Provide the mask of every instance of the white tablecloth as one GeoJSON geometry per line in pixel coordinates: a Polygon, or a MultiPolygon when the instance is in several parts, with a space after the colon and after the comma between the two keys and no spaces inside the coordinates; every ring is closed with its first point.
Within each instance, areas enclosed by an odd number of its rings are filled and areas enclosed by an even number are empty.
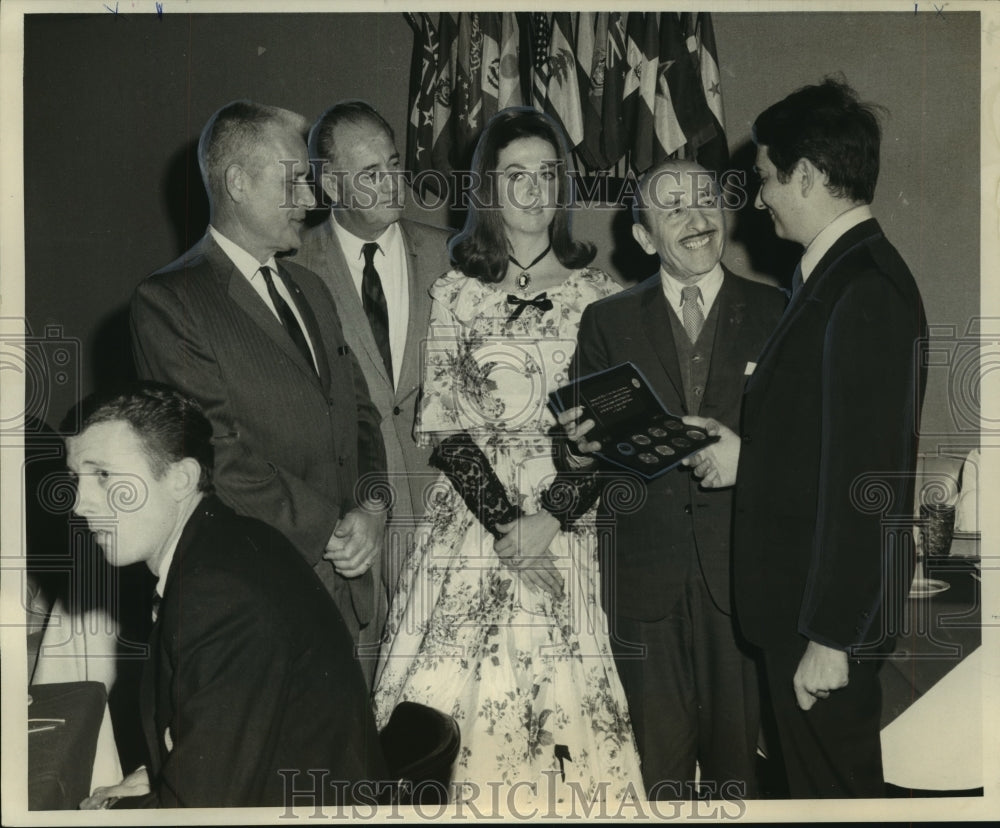
{"type": "Polygon", "coordinates": [[[888,725],[881,733],[885,781],[900,787],[921,790],[966,790],[983,786],[982,750],[981,647],[964,659],[927,692],[888,725]]]}

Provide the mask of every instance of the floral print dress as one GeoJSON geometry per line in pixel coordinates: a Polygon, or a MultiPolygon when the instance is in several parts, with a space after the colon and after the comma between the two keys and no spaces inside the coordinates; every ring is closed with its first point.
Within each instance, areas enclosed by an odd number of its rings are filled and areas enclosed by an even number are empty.
{"type": "MultiPolygon", "coordinates": [[[[442,475],[431,491],[428,515],[398,582],[379,665],[374,700],[379,727],[384,726],[396,704],[409,699],[454,715],[461,730],[462,746],[454,769],[452,797],[460,800],[492,795],[515,796],[516,801],[562,802],[642,796],[643,787],[625,699],[610,650],[606,618],[600,603],[597,537],[592,511],[569,532],[559,532],[550,547],[566,585],[560,600],[530,587],[497,559],[493,539],[442,475]]],[[[555,421],[545,406],[548,392],[567,382],[582,310],[590,303],[619,290],[605,273],[590,268],[576,271],[546,294],[553,306],[526,305],[513,320],[507,293],[452,270],[430,288],[434,301],[425,353],[425,382],[417,432],[426,436],[464,430],[471,434],[507,490],[507,497],[527,514],[539,511],[538,497],[555,476],[549,432],[555,421]]]]}

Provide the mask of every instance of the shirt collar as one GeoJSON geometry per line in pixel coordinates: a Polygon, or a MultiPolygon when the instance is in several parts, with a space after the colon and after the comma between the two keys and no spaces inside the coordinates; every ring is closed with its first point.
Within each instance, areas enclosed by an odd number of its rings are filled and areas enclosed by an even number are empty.
{"type": "Polygon", "coordinates": [[[172,543],[161,560],[159,565],[158,580],[156,586],[156,592],[161,599],[164,596],[167,579],[179,539],[177,537],[172,543]]]}
{"type": "Polygon", "coordinates": [[[721,288],[723,280],[723,271],[721,261],[710,271],[694,283],[683,283],[675,278],[661,267],[660,274],[663,290],[669,304],[679,311],[682,301],[682,288],[689,286],[697,286],[701,292],[701,299],[706,317],[721,288]]]}
{"type": "Polygon", "coordinates": [[[264,263],[259,262],[249,253],[237,244],[226,237],[210,224],[208,230],[212,237],[245,278],[252,280],[263,265],[271,268],[272,272],[277,272],[276,262],[273,255],[264,263]]]}
{"type": "Polygon", "coordinates": [[[204,497],[199,495],[195,501],[191,504],[187,515],[175,529],[175,535],[170,539],[168,547],[159,562],[157,572],[153,573],[157,576],[156,593],[162,598],[165,594],[166,584],[179,541],[192,518],[201,506],[204,497]]]}
{"type": "Polygon", "coordinates": [[[838,216],[823,229],[810,243],[803,254],[801,261],[801,268],[803,281],[807,280],[824,255],[828,252],[838,239],[851,229],[864,221],[873,217],[869,205],[859,205],[848,210],[838,216]]]}
{"type": "MultiPolygon", "coordinates": [[[[336,220],[335,216],[331,214],[330,220],[341,247],[349,263],[353,263],[360,259],[363,245],[370,243],[347,230],[336,220]]],[[[395,246],[400,238],[399,222],[395,221],[386,228],[375,241],[384,255],[388,255],[391,247],[395,246]]]]}

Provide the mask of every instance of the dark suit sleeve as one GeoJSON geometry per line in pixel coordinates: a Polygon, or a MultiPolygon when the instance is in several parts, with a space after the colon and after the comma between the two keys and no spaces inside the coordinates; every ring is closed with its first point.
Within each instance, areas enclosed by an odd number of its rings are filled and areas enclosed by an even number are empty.
{"type": "Polygon", "coordinates": [[[582,314],[578,332],[576,352],[571,367],[571,376],[575,379],[610,367],[606,344],[597,322],[596,315],[592,307],[588,306],[582,314]]]}
{"type": "Polygon", "coordinates": [[[378,410],[372,401],[365,378],[355,355],[351,352],[349,356],[355,398],[358,415],[358,475],[362,482],[361,491],[371,493],[377,489],[381,489],[387,482],[386,472],[387,464],[385,447],[381,431],[381,417],[378,410]]]}
{"type": "Polygon", "coordinates": [[[215,807],[258,803],[269,777],[271,757],[281,736],[277,724],[291,693],[292,651],[263,605],[229,575],[203,571],[185,581],[179,620],[165,637],[175,671],[172,687],[174,708],[170,732],[171,748],[157,778],[150,780],[156,807],[215,807]]]}
{"type": "MultiPolygon", "coordinates": [[[[257,517],[282,531],[313,565],[318,563],[340,515],[339,505],[330,501],[300,478],[284,469],[272,459],[257,455],[241,433],[240,413],[234,410],[227,391],[227,383],[203,329],[171,286],[154,278],[140,284],[131,300],[130,317],[133,352],[139,377],[170,384],[198,400],[213,425],[215,454],[215,479],[220,495],[239,511],[257,517]]],[[[372,465],[377,466],[379,451],[383,451],[380,440],[367,450],[372,465]]],[[[361,388],[355,387],[355,395],[367,397],[367,389],[361,379],[361,388]]]]}
{"type": "MultiPolygon", "coordinates": [[[[838,301],[827,327],[823,356],[822,379],[823,411],[817,520],[807,584],[799,621],[799,631],[811,640],[845,650],[863,638],[879,612],[888,551],[882,532],[886,499],[881,493],[898,485],[899,475],[911,466],[915,394],[914,336],[918,311],[910,306],[880,272],[870,271],[858,275],[838,301]]],[[[909,512],[909,504],[897,504],[894,508],[909,512]]]]}

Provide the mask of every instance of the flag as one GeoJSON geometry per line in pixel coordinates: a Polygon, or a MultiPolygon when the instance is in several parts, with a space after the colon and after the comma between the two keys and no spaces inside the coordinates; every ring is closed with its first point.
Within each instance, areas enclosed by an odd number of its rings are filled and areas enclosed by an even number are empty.
{"type": "Polygon", "coordinates": [[[485,125],[497,113],[500,87],[500,61],[501,17],[499,13],[488,12],[479,14],[479,23],[482,35],[481,79],[482,103],[481,124],[485,125]]]}
{"type": "Polygon", "coordinates": [[[531,13],[532,78],[531,97],[533,106],[540,111],[544,111],[547,93],[549,74],[548,65],[549,57],[548,53],[551,32],[547,13],[531,13]]]}
{"type": "Polygon", "coordinates": [[[684,157],[695,159],[699,149],[717,136],[715,120],[706,100],[701,80],[700,60],[695,32],[695,14],[664,13],[661,29],[661,68],[658,103],[660,107],[657,122],[657,136],[667,156],[684,149],[684,157]]]}
{"type": "Polygon", "coordinates": [[[437,33],[429,15],[425,13],[407,14],[407,19],[414,31],[414,44],[411,62],[409,100],[409,116],[407,130],[407,149],[406,166],[409,171],[417,172],[432,167],[431,157],[434,135],[434,97],[439,55],[437,33]]]}
{"type": "Polygon", "coordinates": [[[584,135],[583,116],[578,85],[576,61],[573,51],[573,38],[571,16],[569,12],[557,12],[553,14],[548,60],[548,79],[545,111],[559,123],[566,135],[570,150],[582,142],[584,135]]]}
{"type": "Polygon", "coordinates": [[[654,117],[656,90],[659,67],[659,39],[656,13],[643,13],[631,12],[627,26],[627,60],[629,68],[624,91],[626,106],[630,106],[634,112],[634,124],[631,136],[632,168],[638,173],[643,172],[653,164],[655,154],[654,117]]]}
{"type": "Polygon", "coordinates": [[[726,139],[718,57],[711,14],[706,12],[700,12],[695,15],[693,27],[699,59],[700,78],[706,102],[713,115],[715,130],[715,135],[704,144],[697,148],[697,159],[707,168],[721,172],[728,166],[729,160],[728,144],[726,139]]]}
{"type": "Polygon", "coordinates": [[[501,108],[529,104],[560,122],[583,168],[604,171],[617,165],[620,176],[625,153],[633,170],[640,173],[664,158],[675,156],[695,159],[710,169],[722,170],[728,162],[717,51],[710,13],[600,12],[491,12],[440,13],[436,28],[429,13],[404,14],[414,33],[408,101],[407,164],[412,171],[447,170],[468,165],[472,149],[485,123],[501,108]]]}
{"type": "Polygon", "coordinates": [[[624,105],[624,88],[627,69],[626,54],[625,20],[622,12],[611,12],[608,19],[606,57],[606,66],[604,78],[604,92],[602,100],[603,132],[601,139],[604,157],[609,166],[614,164],[622,157],[626,150],[631,123],[627,121],[627,115],[624,105]]]}
{"type": "Polygon", "coordinates": [[[473,146],[482,128],[483,93],[482,88],[482,54],[483,40],[478,13],[459,13],[457,33],[456,68],[454,79],[453,126],[453,144],[451,152],[452,168],[469,168],[473,146]]]}
{"type": "Polygon", "coordinates": [[[688,140],[684,123],[685,107],[690,108],[691,87],[686,48],[680,22],[676,13],[668,12],[662,14],[659,49],[661,58],[657,78],[657,95],[655,105],[655,132],[661,158],[673,156],[683,149],[688,140]]]}
{"type": "Polygon", "coordinates": [[[498,109],[523,105],[523,100],[519,56],[520,34],[517,14],[510,12],[504,12],[501,16],[498,76],[498,109]]]}
{"type": "Polygon", "coordinates": [[[602,111],[606,65],[608,13],[580,12],[577,23],[576,54],[578,78],[584,128],[584,138],[578,149],[579,156],[586,170],[596,171],[606,169],[610,164],[604,156],[601,144],[601,135],[603,130],[602,111]]]}
{"type": "Polygon", "coordinates": [[[438,33],[438,68],[435,82],[432,162],[433,168],[446,172],[452,169],[450,157],[452,153],[452,121],[453,111],[452,91],[456,68],[455,40],[457,33],[457,24],[452,13],[443,11],[439,16],[438,33]]]}

